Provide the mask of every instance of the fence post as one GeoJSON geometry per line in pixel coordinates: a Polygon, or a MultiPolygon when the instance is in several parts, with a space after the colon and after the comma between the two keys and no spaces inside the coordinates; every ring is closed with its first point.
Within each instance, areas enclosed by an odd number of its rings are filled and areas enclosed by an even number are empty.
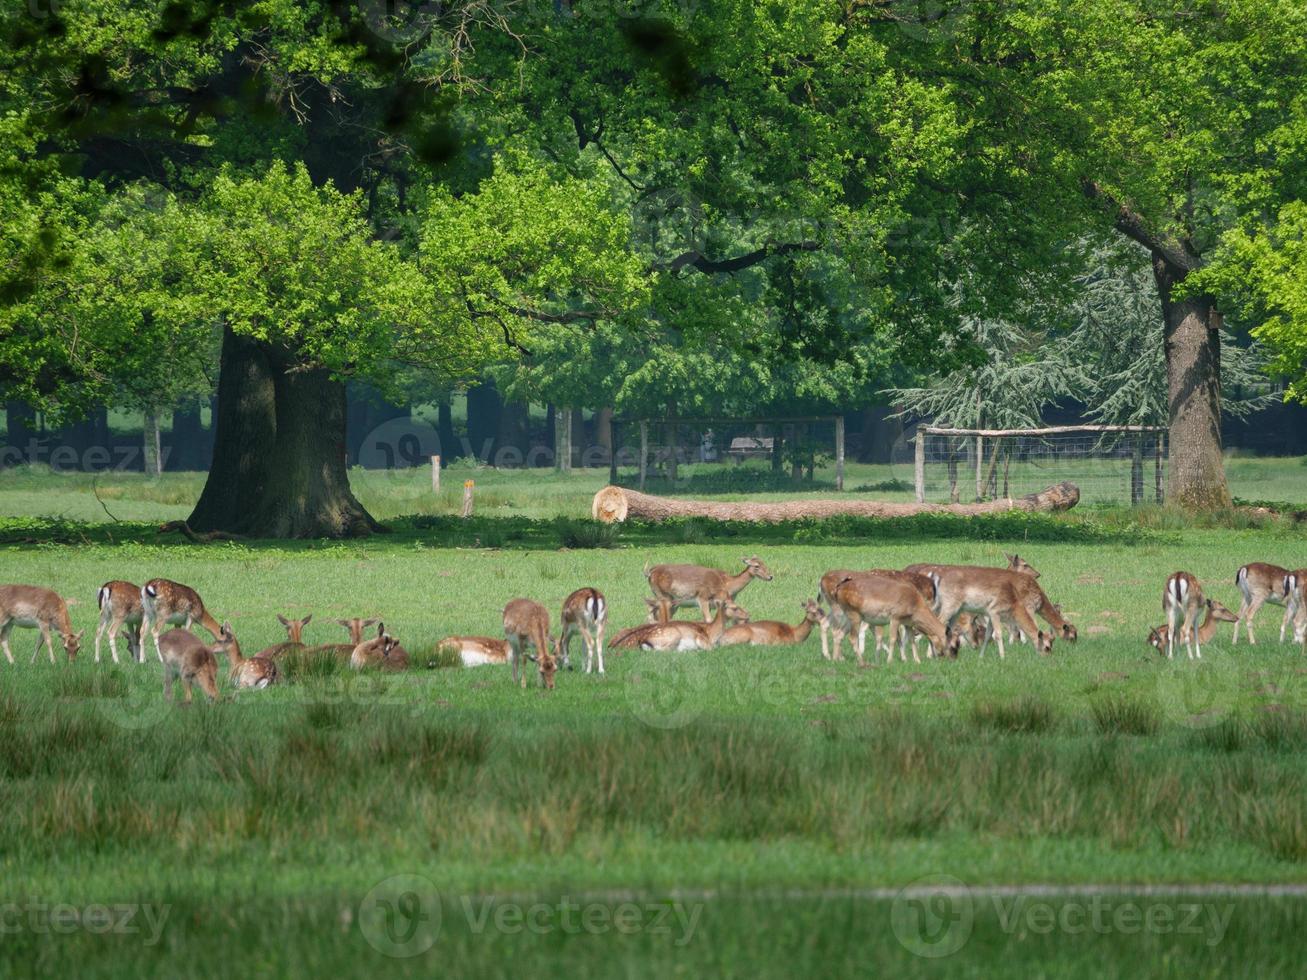
{"type": "Polygon", "coordinates": [[[467,480],[464,484],[464,491],[461,518],[468,518],[472,516],[473,510],[473,504],[474,480],[467,480]]]}
{"type": "Polygon", "coordinates": [[[975,440],[975,478],[976,486],[975,499],[978,503],[983,500],[982,484],[983,448],[983,437],[977,436],[975,440]]]}
{"type": "Polygon", "coordinates": [[[845,433],[844,416],[835,416],[836,489],[841,492],[844,488],[845,446],[845,433]]]}
{"type": "Polygon", "coordinates": [[[1164,501],[1162,472],[1163,468],[1163,456],[1164,452],[1163,445],[1164,434],[1159,429],[1155,438],[1155,500],[1158,505],[1162,505],[1164,501]]]}
{"type": "Polygon", "coordinates": [[[640,449],[639,472],[639,490],[644,493],[646,482],[648,450],[648,424],[646,420],[641,420],[640,425],[640,449]]]}
{"type": "Polygon", "coordinates": [[[915,437],[915,497],[917,503],[925,503],[925,485],[924,481],[925,459],[925,441],[926,431],[924,426],[919,425],[915,437]]]}
{"type": "Polygon", "coordinates": [[[1142,504],[1143,496],[1143,442],[1144,436],[1141,432],[1135,439],[1132,450],[1131,475],[1131,506],[1136,507],[1142,504]]]}
{"type": "Polygon", "coordinates": [[[432,491],[437,495],[440,491],[440,479],[441,457],[437,455],[430,456],[432,471],[432,491]]]}

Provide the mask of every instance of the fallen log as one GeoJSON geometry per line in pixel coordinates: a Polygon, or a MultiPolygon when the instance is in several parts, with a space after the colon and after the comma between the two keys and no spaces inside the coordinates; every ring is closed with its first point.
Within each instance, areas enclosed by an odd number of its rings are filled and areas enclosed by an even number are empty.
{"type": "Polygon", "coordinates": [[[803,499],[779,502],[714,502],[654,496],[610,485],[600,490],[594,497],[592,512],[594,519],[606,523],[622,522],[629,518],[656,521],[682,517],[700,517],[726,521],[779,522],[837,516],[898,517],[927,513],[944,513],[968,516],[1001,513],[1010,511],[1051,512],[1068,510],[1079,502],[1079,487],[1063,481],[1027,496],[966,504],[903,503],[847,499],[803,499]]]}

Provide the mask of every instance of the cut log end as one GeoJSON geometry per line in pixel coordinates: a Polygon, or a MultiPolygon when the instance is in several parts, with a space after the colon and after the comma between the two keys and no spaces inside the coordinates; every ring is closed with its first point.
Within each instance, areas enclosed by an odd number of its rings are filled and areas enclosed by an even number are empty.
{"type": "Polygon", "coordinates": [[[1061,512],[1076,507],[1081,493],[1075,484],[1063,482],[1017,499],[1010,498],[970,504],[902,503],[847,499],[809,499],[778,502],[709,502],[653,496],[609,485],[595,495],[592,507],[593,519],[606,523],[618,523],[630,518],[658,521],[679,517],[698,517],[719,520],[774,523],[793,520],[820,519],[835,516],[900,517],[926,513],[949,513],[966,516],[1013,511],[1061,512]]]}

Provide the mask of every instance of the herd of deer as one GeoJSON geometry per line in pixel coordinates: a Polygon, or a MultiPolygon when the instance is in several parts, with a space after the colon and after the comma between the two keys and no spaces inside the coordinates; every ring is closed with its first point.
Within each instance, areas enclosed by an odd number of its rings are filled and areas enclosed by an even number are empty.
{"type": "MultiPolygon", "coordinates": [[[[644,569],[651,589],[647,622],[619,632],[609,649],[703,650],[732,645],[794,645],[806,641],[814,628],[820,628],[822,656],[843,661],[842,644],[847,636],[860,666],[865,663],[866,631],[874,629],[876,651],[919,662],[918,638],[928,640],[927,656],[956,657],[962,644],[977,647],[982,657],[992,638],[1002,659],[1006,656],[1005,641],[1031,642],[1041,654],[1051,654],[1056,637],[1075,643],[1078,633],[1038,585],[1039,572],[1014,553],[1005,568],[918,563],[903,569],[831,570],[820,578],[818,599],[802,602],[803,618],[797,625],[776,621],[753,621],[735,599],[751,581],[774,578],[760,558],[748,557],[738,575],[699,565],[666,564],[644,569]],[[696,607],[703,620],[676,620],[673,614],[681,607],[696,607]]],[[[246,658],[229,624],[216,622],[194,588],[156,577],[140,587],[125,581],[108,581],[96,594],[100,615],[95,641],[96,663],[106,634],[113,662],[119,662],[116,639],[121,630],[133,659],[143,661],[147,636],[164,668],[164,694],[171,700],[173,681],[180,681],[189,703],[194,682],[211,698],[217,698],[217,654],[228,657],[230,683],[237,688],[264,688],[278,680],[277,658],[292,651],[341,657],[354,669],[407,670],[410,656],[379,620],[358,618],[333,621],[350,631],[350,643],[306,646],[302,634],[312,615],[296,620],[278,616],[289,638],[246,658]],[[216,641],[207,645],[189,631],[199,623],[216,641]],[[375,625],[376,635],[367,639],[363,631],[375,625]]],[[[438,646],[466,666],[511,663],[514,683],[527,684],[526,660],[535,661],[543,687],[553,689],[558,666],[569,667],[573,637],[582,637],[586,673],[603,673],[608,604],[599,589],[578,588],[563,603],[558,640],[551,636],[549,610],[529,598],[512,599],[503,610],[503,637],[451,636],[438,646]]],[[[1191,659],[1214,637],[1218,622],[1233,622],[1235,644],[1242,628],[1254,644],[1253,619],[1267,602],[1285,607],[1280,642],[1293,622],[1293,639],[1307,655],[1307,569],[1291,570],[1259,562],[1241,566],[1234,580],[1243,598],[1237,614],[1205,595],[1198,579],[1183,570],[1168,577],[1161,602],[1168,622],[1151,630],[1148,643],[1171,659],[1178,644],[1184,644],[1191,659]]],[[[15,625],[40,630],[33,662],[44,644],[54,663],[53,633],[58,633],[70,661],[76,657],[84,630],[74,633],[66,601],[51,589],[27,585],[0,585],[0,648],[12,665],[9,635],[15,625]]]]}

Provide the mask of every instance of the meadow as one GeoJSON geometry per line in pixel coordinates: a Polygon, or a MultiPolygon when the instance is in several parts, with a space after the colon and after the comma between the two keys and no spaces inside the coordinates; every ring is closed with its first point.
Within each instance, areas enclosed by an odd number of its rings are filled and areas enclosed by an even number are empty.
{"type": "MultiPolygon", "coordinates": [[[[696,522],[600,529],[583,516],[605,474],[469,473],[478,483],[477,517],[456,519],[462,473],[452,469],[438,498],[422,473],[355,473],[358,494],[393,530],[359,542],[187,542],[150,523],[184,517],[203,480],[197,475],[91,477],[20,469],[0,476],[0,581],[48,584],[70,599],[75,627],[88,629],[76,663],[29,662],[35,631],[14,630],[15,665],[0,664],[0,804],[10,819],[0,852],[0,974],[203,976],[240,971],[292,976],[380,970],[392,975],[570,973],[577,976],[826,973],[1128,975],[1202,976],[1292,969],[1307,909],[1307,665],[1298,646],[1276,643],[1282,609],[1262,610],[1256,647],[1232,646],[1225,623],[1199,663],[1159,658],[1145,642],[1167,573],[1185,567],[1235,610],[1234,570],[1251,559],[1307,566],[1307,525],[1240,509],[1202,523],[1167,509],[1085,508],[1068,516],[805,523],[766,528],[696,522]],[[949,662],[827,663],[815,635],[800,647],[609,656],[606,677],[560,671],[556,692],[515,688],[503,669],[449,667],[434,647],[450,633],[497,634],[504,601],[525,594],[556,610],[572,588],[594,584],[608,595],[614,629],[643,620],[646,561],[686,561],[732,568],[757,553],[776,575],[740,593],[753,617],[797,621],[823,570],[931,561],[1001,564],[1011,550],[1028,559],[1081,637],[1040,659],[1027,647],[949,662]],[[354,676],[329,662],[297,665],[290,683],[184,708],[163,703],[158,663],[93,663],[96,588],[106,579],[159,576],[192,584],[250,653],[285,637],[274,616],[312,614],[308,642],[343,642],[335,617],[381,616],[419,666],[405,676],[354,676]],[[130,924],[101,927],[99,908],[140,907],[130,924]]],[[[1304,507],[1301,460],[1230,462],[1238,496],[1304,507]]],[[[868,467],[851,485],[894,479],[868,467]]]]}

